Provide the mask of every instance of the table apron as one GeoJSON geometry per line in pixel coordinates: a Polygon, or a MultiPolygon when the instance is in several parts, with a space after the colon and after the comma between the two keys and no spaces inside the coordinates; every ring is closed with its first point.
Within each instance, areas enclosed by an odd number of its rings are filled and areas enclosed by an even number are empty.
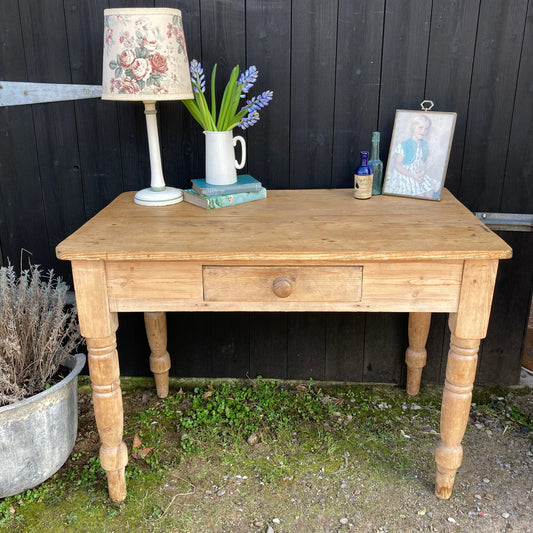
{"type": "Polygon", "coordinates": [[[176,261],[105,261],[106,287],[110,312],[159,311],[302,311],[457,312],[463,273],[464,261],[454,261],[394,261],[364,262],[352,265],[312,264],[233,264],[212,262],[208,264],[176,261]],[[286,297],[277,297],[269,290],[273,280],[285,276],[294,283],[296,290],[286,297]],[[220,277],[213,289],[213,273],[219,273],[220,277]]]}

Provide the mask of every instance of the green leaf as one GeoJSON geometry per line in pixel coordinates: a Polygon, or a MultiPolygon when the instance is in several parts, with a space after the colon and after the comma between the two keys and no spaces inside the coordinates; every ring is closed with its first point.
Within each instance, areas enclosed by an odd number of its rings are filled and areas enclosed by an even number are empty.
{"type": "Polygon", "coordinates": [[[209,124],[205,122],[204,118],[202,114],[198,108],[196,100],[190,99],[188,100],[184,100],[182,101],[190,113],[193,117],[200,125],[204,130],[209,130],[209,124]]]}
{"type": "Polygon", "coordinates": [[[217,65],[215,62],[215,64],[212,71],[211,80],[211,114],[213,122],[214,123],[216,123],[216,112],[217,114],[216,106],[215,83],[217,65]]]}
{"type": "Polygon", "coordinates": [[[226,86],[221,105],[220,112],[217,124],[217,131],[225,131],[231,122],[233,117],[230,114],[230,107],[233,100],[234,94],[237,90],[240,97],[240,87],[237,83],[239,72],[239,67],[237,64],[232,71],[230,78],[226,86]]]}
{"type": "MultiPolygon", "coordinates": [[[[225,125],[225,130],[229,130],[232,129],[232,124],[234,123],[237,111],[237,109],[241,99],[240,98],[242,86],[238,83],[236,90],[234,91],[233,98],[229,106],[228,119],[225,125]]],[[[241,120],[239,119],[237,123],[241,120]]]]}

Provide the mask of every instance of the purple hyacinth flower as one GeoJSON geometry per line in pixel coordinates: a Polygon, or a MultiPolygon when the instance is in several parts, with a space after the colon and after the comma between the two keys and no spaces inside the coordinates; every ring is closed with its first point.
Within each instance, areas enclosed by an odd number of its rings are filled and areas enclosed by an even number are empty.
{"type": "Polygon", "coordinates": [[[252,64],[243,74],[242,72],[237,82],[242,86],[241,92],[242,90],[241,98],[243,98],[243,95],[249,92],[249,91],[257,80],[259,72],[256,67],[252,64]]]}
{"type": "Polygon", "coordinates": [[[267,106],[273,97],[273,91],[268,90],[255,97],[254,97],[246,102],[246,106],[250,111],[254,110],[258,110],[267,106]]]}
{"type": "Polygon", "coordinates": [[[190,64],[191,81],[193,85],[193,90],[197,93],[200,89],[203,94],[205,91],[205,75],[202,67],[200,62],[195,59],[193,59],[190,64]]]}
{"type": "Polygon", "coordinates": [[[255,124],[259,121],[260,117],[258,112],[254,110],[255,111],[252,111],[238,123],[239,127],[244,130],[251,126],[255,124]]]}

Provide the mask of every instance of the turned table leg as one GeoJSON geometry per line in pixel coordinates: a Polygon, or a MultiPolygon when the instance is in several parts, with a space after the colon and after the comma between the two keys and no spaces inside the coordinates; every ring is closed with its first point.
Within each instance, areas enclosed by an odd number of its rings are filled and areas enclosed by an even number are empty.
{"type": "Polygon", "coordinates": [[[151,350],[150,359],[150,369],[154,375],[157,394],[159,398],[167,398],[169,390],[169,370],[171,366],[170,356],[167,350],[167,332],[166,313],[162,312],[144,312],[144,318],[148,341],[151,350]]]}
{"type": "Polygon", "coordinates": [[[429,332],[431,317],[431,313],[427,312],[411,312],[409,315],[408,330],[409,346],[406,351],[405,358],[407,369],[407,379],[406,390],[409,395],[416,396],[419,392],[422,372],[427,360],[426,344],[429,332]]]}
{"type": "Polygon", "coordinates": [[[123,428],[123,410],[118,353],[116,347],[116,331],[118,327],[118,316],[116,312],[110,312],[108,299],[105,266],[104,262],[99,260],[72,261],[72,268],[80,328],[82,334],[86,339],[88,354],[88,361],[93,397],[95,420],[101,441],[100,456],[101,464],[107,475],[109,498],[114,501],[123,501],[126,497],[125,467],[128,461],[128,452],[125,444],[122,440],[123,428]]]}
{"type": "Polygon", "coordinates": [[[480,340],[486,336],[498,264],[497,260],[472,260],[465,261],[457,314],[450,314],[449,323],[451,334],[441,412],[441,440],[437,446],[435,456],[437,466],[435,492],[440,499],[448,499],[452,493],[456,472],[461,464],[463,451],[461,443],[467,426],[475,377],[480,340]]]}
{"type": "Polygon", "coordinates": [[[107,474],[109,496],[112,501],[123,501],[126,496],[125,467],[128,461],[128,452],[125,444],[122,440],[123,424],[123,409],[118,358],[115,335],[104,338],[87,338],[88,358],[93,396],[95,419],[101,441],[100,456],[101,465],[107,474]]]}
{"type": "Polygon", "coordinates": [[[450,344],[441,412],[441,440],[437,446],[436,451],[437,472],[436,477],[436,494],[439,498],[448,499],[451,495],[457,470],[461,464],[463,452],[461,442],[467,426],[478,357],[479,339],[461,339],[452,334],[450,344]]]}

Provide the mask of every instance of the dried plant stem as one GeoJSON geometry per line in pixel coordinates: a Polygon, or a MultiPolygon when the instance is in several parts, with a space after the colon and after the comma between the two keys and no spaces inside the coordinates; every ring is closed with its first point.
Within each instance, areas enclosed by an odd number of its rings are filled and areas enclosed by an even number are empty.
{"type": "Polygon", "coordinates": [[[34,265],[17,277],[12,266],[0,268],[0,406],[16,402],[42,391],[68,355],[74,351],[81,342],[81,338],[75,308],[69,309],[66,305],[66,298],[68,287],[60,278],[55,278],[52,270],[43,276],[40,268],[34,265]]]}

